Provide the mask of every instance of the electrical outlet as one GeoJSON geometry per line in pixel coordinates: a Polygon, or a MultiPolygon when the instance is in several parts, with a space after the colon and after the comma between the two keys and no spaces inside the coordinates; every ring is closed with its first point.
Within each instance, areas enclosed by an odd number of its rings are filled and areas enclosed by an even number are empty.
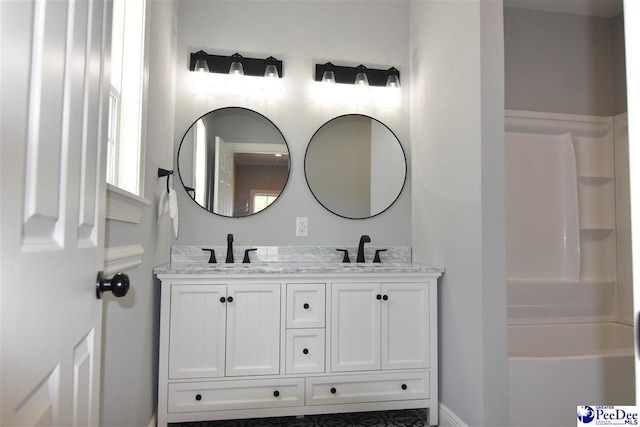
{"type": "Polygon", "coordinates": [[[308,235],[308,218],[306,217],[297,217],[296,220],[296,236],[303,237],[309,236],[308,235]]]}

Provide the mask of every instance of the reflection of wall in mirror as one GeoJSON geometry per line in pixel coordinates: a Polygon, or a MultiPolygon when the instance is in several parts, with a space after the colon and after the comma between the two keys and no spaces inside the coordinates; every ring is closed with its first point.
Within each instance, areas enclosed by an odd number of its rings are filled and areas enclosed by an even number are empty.
{"type": "Polygon", "coordinates": [[[323,205],[333,212],[349,218],[363,218],[371,215],[371,185],[370,181],[371,169],[371,131],[370,118],[354,116],[347,119],[334,120],[331,125],[322,127],[314,136],[306,157],[305,173],[315,196],[323,205]]]}
{"type": "Polygon", "coordinates": [[[395,136],[389,130],[386,126],[375,120],[371,120],[371,214],[377,214],[387,209],[394,201],[398,195],[404,184],[405,174],[400,172],[405,170],[406,163],[402,150],[398,149],[398,142],[395,136]]]}
{"type": "Polygon", "coordinates": [[[252,192],[257,190],[271,194],[279,194],[287,181],[289,172],[287,163],[279,166],[267,165],[250,165],[236,164],[235,192],[234,203],[234,216],[245,216],[251,214],[251,196],[252,192]]]}

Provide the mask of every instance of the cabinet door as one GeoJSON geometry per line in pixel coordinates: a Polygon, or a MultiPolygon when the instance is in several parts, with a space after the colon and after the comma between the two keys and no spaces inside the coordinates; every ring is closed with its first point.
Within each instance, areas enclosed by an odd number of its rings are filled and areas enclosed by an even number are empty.
{"type": "Polygon", "coordinates": [[[172,285],[171,290],[169,353],[169,379],[215,377],[224,376],[225,344],[225,306],[219,299],[226,296],[226,285],[172,285]]]}
{"type": "Polygon", "coordinates": [[[382,284],[383,301],[382,306],[382,369],[425,368],[429,366],[429,286],[425,283],[395,283],[391,284],[382,284]]]}
{"type": "Polygon", "coordinates": [[[227,303],[227,339],[226,376],[257,375],[266,375],[279,374],[280,326],[280,284],[240,284],[229,285],[227,303]]]}
{"type": "Polygon", "coordinates": [[[353,284],[333,284],[331,292],[331,370],[336,372],[380,369],[380,329],[381,301],[377,297],[380,293],[380,283],[355,283],[353,284]]]}

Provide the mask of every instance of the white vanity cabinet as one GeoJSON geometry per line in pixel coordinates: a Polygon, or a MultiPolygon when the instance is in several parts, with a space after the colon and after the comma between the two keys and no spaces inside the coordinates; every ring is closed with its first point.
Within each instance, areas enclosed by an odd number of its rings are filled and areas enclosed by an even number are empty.
{"type": "Polygon", "coordinates": [[[333,283],[331,295],[332,316],[331,321],[331,372],[389,369],[429,368],[429,322],[429,288],[422,283],[359,283],[333,283]]]}
{"type": "Polygon", "coordinates": [[[437,347],[437,281],[442,269],[422,270],[409,267],[396,271],[367,267],[352,271],[337,267],[324,273],[300,271],[300,266],[289,271],[285,268],[226,269],[182,267],[169,266],[155,270],[161,282],[161,307],[158,394],[158,426],[179,422],[415,408],[429,408],[429,424],[438,424],[437,347]]]}
{"type": "Polygon", "coordinates": [[[279,373],[280,307],[280,284],[266,284],[202,285],[184,284],[177,282],[171,286],[169,341],[169,379],[177,379],[256,375],[274,375],[279,373]]]}

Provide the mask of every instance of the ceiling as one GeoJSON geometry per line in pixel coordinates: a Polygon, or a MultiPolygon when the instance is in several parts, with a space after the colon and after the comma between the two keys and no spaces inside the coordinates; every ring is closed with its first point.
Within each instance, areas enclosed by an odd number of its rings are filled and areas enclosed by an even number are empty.
{"type": "Polygon", "coordinates": [[[611,18],[619,14],[623,11],[623,0],[504,0],[504,6],[538,10],[552,12],[556,12],[592,16],[606,18],[611,18]]]}

